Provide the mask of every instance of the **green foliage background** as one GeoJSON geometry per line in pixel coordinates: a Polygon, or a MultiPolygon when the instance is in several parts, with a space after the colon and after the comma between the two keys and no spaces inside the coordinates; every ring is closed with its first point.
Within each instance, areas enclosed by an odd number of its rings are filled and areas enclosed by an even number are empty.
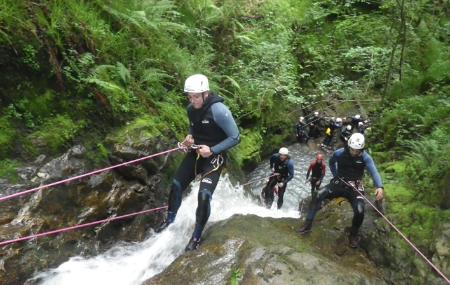
{"type": "Polygon", "coordinates": [[[186,102],[181,93],[184,79],[194,73],[204,73],[209,77],[214,90],[224,96],[241,128],[242,142],[232,154],[236,168],[252,166],[273,149],[290,142],[292,129],[300,110],[312,110],[309,104],[316,103],[317,108],[333,107],[338,115],[343,116],[357,110],[370,116],[374,124],[369,140],[370,150],[383,171],[391,214],[421,245],[428,246],[433,236],[439,229],[439,222],[450,218],[450,149],[449,145],[450,125],[450,8],[448,2],[427,0],[406,1],[403,10],[399,5],[403,1],[385,0],[183,0],[96,0],[88,1],[72,0],[32,1],[0,0],[0,71],[2,75],[0,90],[0,172],[1,178],[16,179],[14,169],[41,153],[57,155],[76,142],[82,142],[94,153],[93,162],[105,165],[109,144],[124,141],[124,134],[135,132],[140,136],[165,138],[169,141],[182,138],[187,130],[185,111],[186,102]]]}

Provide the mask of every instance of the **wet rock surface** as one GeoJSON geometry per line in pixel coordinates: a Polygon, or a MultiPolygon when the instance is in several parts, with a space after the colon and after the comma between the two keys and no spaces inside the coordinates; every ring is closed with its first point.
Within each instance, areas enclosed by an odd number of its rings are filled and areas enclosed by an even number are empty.
{"type": "MultiPolygon", "coordinates": [[[[10,200],[0,204],[0,240],[7,240],[79,224],[98,220],[164,205],[167,201],[167,186],[160,171],[172,161],[166,157],[143,164],[127,166],[124,171],[110,171],[76,181],[66,183],[56,187],[42,190],[33,194],[10,200]]],[[[103,224],[96,227],[69,232],[62,235],[47,237],[6,246],[0,253],[0,284],[22,284],[35,273],[62,263],[71,256],[78,255],[86,256],[95,255],[109,247],[118,240],[137,241],[145,238],[150,228],[160,223],[163,217],[162,213],[155,214],[103,224]]],[[[76,176],[93,170],[85,156],[84,146],[76,145],[59,157],[46,160],[45,156],[41,156],[31,165],[17,170],[20,178],[24,181],[20,184],[11,185],[2,180],[2,196],[22,191],[70,177],[76,176]]],[[[110,165],[149,155],[162,150],[166,147],[162,143],[145,144],[137,142],[126,146],[115,145],[110,165]],[[128,151],[118,151],[124,148],[128,151]]]]}
{"type": "MultiPolygon", "coordinates": [[[[423,260],[416,256],[409,246],[380,218],[368,208],[366,212],[366,217],[360,232],[361,240],[359,248],[355,249],[349,247],[348,232],[353,214],[350,205],[344,200],[334,200],[324,206],[317,216],[312,232],[304,236],[296,234],[302,222],[295,219],[282,219],[262,218],[254,216],[234,216],[229,220],[212,225],[205,234],[203,243],[197,251],[186,253],[173,262],[165,271],[147,281],[145,285],[164,284],[176,284],[178,280],[183,280],[187,284],[337,284],[445,284],[444,280],[437,275],[423,260]],[[225,265],[221,260],[229,260],[225,265]]],[[[436,265],[449,275],[448,250],[449,232],[444,230],[441,237],[437,239],[435,255],[430,257],[436,265]]],[[[302,208],[303,212],[307,211],[308,206],[306,201],[302,208]]]]}
{"type": "Polygon", "coordinates": [[[325,234],[325,229],[320,229],[311,237],[300,237],[296,232],[298,225],[298,219],[282,219],[262,218],[255,216],[234,216],[229,220],[218,223],[210,227],[199,250],[187,253],[176,260],[167,270],[149,280],[144,284],[176,284],[178,280],[183,280],[183,284],[230,284],[231,280],[237,281],[241,284],[389,284],[383,280],[383,276],[365,256],[365,251],[348,249],[338,255],[337,251],[348,245],[341,239],[339,231],[332,230],[332,236],[335,240],[330,243],[315,243],[317,234],[321,236],[325,234]]]}

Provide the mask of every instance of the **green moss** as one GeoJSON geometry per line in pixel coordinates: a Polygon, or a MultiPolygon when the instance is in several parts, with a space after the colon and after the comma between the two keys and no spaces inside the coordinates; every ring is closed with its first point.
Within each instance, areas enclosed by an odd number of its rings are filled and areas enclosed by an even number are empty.
{"type": "Polygon", "coordinates": [[[28,111],[34,117],[39,118],[43,118],[47,117],[52,114],[55,110],[56,94],[53,90],[47,90],[42,94],[36,95],[32,98],[22,103],[23,109],[28,111]]]}
{"type": "Polygon", "coordinates": [[[188,128],[189,124],[187,114],[185,108],[181,107],[175,100],[171,100],[167,102],[161,102],[157,103],[159,116],[158,120],[164,125],[166,125],[166,129],[174,134],[176,138],[180,141],[184,139],[188,132],[188,128]]]}
{"type": "Polygon", "coordinates": [[[5,179],[15,184],[18,180],[17,167],[21,166],[20,165],[18,161],[7,159],[0,161],[0,178],[5,179]]]}
{"type": "Polygon", "coordinates": [[[388,201],[393,203],[395,206],[395,203],[403,203],[407,204],[408,203],[414,199],[415,195],[414,191],[410,188],[400,184],[393,184],[387,183],[383,186],[385,186],[386,193],[388,201]]]}
{"type": "Polygon", "coordinates": [[[239,268],[235,270],[234,270],[231,276],[230,283],[232,285],[239,285],[244,275],[239,268]]]}
{"type": "Polygon", "coordinates": [[[144,114],[123,126],[114,132],[107,136],[107,142],[112,143],[126,144],[129,141],[142,141],[146,139],[162,136],[167,128],[161,121],[157,116],[153,116],[146,114],[144,114]]]}
{"type": "Polygon", "coordinates": [[[33,142],[33,145],[47,150],[53,153],[57,153],[57,152],[62,150],[64,146],[66,146],[75,138],[79,131],[85,127],[86,122],[82,120],[75,123],[69,116],[65,115],[60,115],[49,119],[43,124],[39,130],[29,135],[28,139],[33,142]]]}
{"type": "Polygon", "coordinates": [[[241,142],[237,147],[232,150],[232,156],[235,163],[241,168],[250,162],[255,163],[259,162],[261,159],[260,154],[263,141],[261,134],[258,131],[246,130],[241,134],[241,142]]]}
{"type": "Polygon", "coordinates": [[[16,130],[13,128],[11,124],[7,118],[1,117],[0,120],[0,159],[8,157],[11,155],[11,151],[13,150],[17,134],[16,130]]]}
{"type": "Polygon", "coordinates": [[[390,213],[393,217],[395,222],[405,234],[413,239],[418,245],[426,246],[432,242],[436,234],[440,230],[439,226],[442,222],[450,218],[450,210],[443,211],[438,208],[426,206],[419,201],[411,201],[408,203],[401,200],[391,202],[389,207],[390,213]]]}

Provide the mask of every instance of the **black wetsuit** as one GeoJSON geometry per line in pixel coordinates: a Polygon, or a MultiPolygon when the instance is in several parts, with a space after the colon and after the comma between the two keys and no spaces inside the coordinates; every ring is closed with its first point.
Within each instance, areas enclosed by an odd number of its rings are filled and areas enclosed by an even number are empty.
{"type": "Polygon", "coordinates": [[[198,240],[209,217],[210,213],[210,201],[219,179],[223,166],[225,151],[230,148],[239,143],[239,131],[229,109],[222,103],[224,99],[214,94],[210,94],[201,109],[194,109],[190,104],[187,110],[190,123],[190,133],[193,137],[196,145],[208,145],[213,153],[209,158],[204,158],[199,155],[193,150],[187,154],[176,172],[173,180],[169,197],[168,214],[167,219],[169,223],[173,222],[182,200],[182,193],[195,178],[199,173],[202,177],[199,188],[198,199],[198,206],[196,212],[196,224],[193,237],[198,240]]]}
{"type": "Polygon", "coordinates": [[[316,159],[310,165],[307,172],[306,179],[308,179],[311,173],[311,181],[310,179],[311,187],[311,193],[312,201],[316,199],[318,189],[320,188],[320,185],[325,175],[326,167],[324,162],[318,163],[316,159]]]}
{"type": "Polygon", "coordinates": [[[371,175],[374,183],[377,188],[383,187],[380,176],[370,155],[365,152],[360,156],[356,157],[352,157],[349,152],[348,148],[342,148],[335,151],[329,161],[330,170],[334,177],[322,192],[320,192],[315,202],[307,214],[306,222],[312,224],[316,214],[319,211],[324,200],[330,200],[339,197],[345,197],[350,203],[354,213],[351,230],[351,235],[356,235],[363,221],[364,217],[365,203],[363,198],[360,193],[364,193],[364,189],[362,183],[362,179],[364,174],[364,170],[367,169],[371,175]],[[349,187],[346,183],[350,184],[357,188],[360,192],[355,191],[352,187],[349,187]]]}
{"type": "Polygon", "coordinates": [[[276,176],[272,176],[267,184],[263,189],[262,195],[264,199],[266,206],[269,207],[272,205],[274,198],[274,193],[273,189],[277,183],[283,183],[283,187],[278,187],[278,200],[277,205],[278,209],[282,208],[284,195],[288,182],[293,178],[294,174],[294,166],[292,160],[289,158],[283,161],[280,158],[280,154],[273,154],[270,160],[270,168],[274,170],[274,173],[280,173],[276,176]]]}
{"type": "Polygon", "coordinates": [[[309,138],[308,133],[308,126],[306,123],[302,122],[298,122],[296,125],[296,136],[299,143],[307,143],[309,138]]]}

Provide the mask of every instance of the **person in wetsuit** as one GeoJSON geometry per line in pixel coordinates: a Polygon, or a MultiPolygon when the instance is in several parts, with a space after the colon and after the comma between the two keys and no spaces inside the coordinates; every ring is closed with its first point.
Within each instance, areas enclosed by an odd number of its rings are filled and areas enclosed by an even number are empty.
{"type": "Polygon", "coordinates": [[[365,139],[363,135],[359,133],[355,133],[349,138],[347,147],[336,150],[333,154],[329,161],[330,171],[332,172],[333,178],[323,191],[320,192],[315,202],[308,212],[304,225],[300,228],[299,233],[302,235],[311,231],[314,218],[316,214],[320,209],[323,202],[328,199],[330,200],[335,198],[342,197],[346,198],[351,204],[354,214],[350,230],[349,239],[350,246],[354,248],[358,246],[359,242],[359,237],[358,232],[364,218],[365,203],[364,198],[360,195],[364,195],[364,190],[362,180],[364,174],[364,170],[367,169],[371,175],[375,188],[376,200],[380,202],[383,198],[383,185],[379,174],[372,158],[368,153],[364,151],[365,139]]]}
{"type": "Polygon", "coordinates": [[[307,143],[309,139],[308,132],[308,125],[307,125],[303,116],[299,117],[299,120],[296,126],[296,133],[297,141],[300,143],[307,143]]]}
{"type": "Polygon", "coordinates": [[[273,154],[270,160],[270,167],[272,171],[272,175],[266,185],[262,191],[262,196],[267,207],[269,207],[272,205],[274,198],[274,188],[278,195],[277,207],[278,209],[282,208],[284,195],[288,182],[294,177],[294,166],[293,162],[290,158],[288,149],[284,147],[281,147],[278,153],[273,154]]]}
{"type": "Polygon", "coordinates": [[[311,179],[309,180],[311,185],[311,193],[312,201],[314,201],[316,197],[318,189],[320,188],[320,185],[325,175],[326,170],[326,166],[324,162],[323,161],[323,155],[320,153],[318,153],[315,160],[311,163],[308,169],[306,176],[306,180],[308,181],[310,175],[311,175],[311,179]]]}
{"type": "Polygon", "coordinates": [[[197,175],[201,175],[198,197],[198,204],[196,212],[196,221],[194,231],[185,250],[194,250],[198,248],[203,230],[210,214],[210,201],[219,180],[224,163],[226,151],[239,143],[240,137],[238,128],[228,107],[223,104],[224,99],[210,91],[207,77],[201,74],[195,74],[185,80],[184,91],[190,103],[187,108],[187,112],[190,125],[189,133],[181,144],[187,153],[176,172],[172,182],[169,196],[167,217],[155,232],[160,232],[173,223],[182,201],[182,193],[194,179],[197,175]],[[191,148],[196,145],[196,149],[191,148]]]}

